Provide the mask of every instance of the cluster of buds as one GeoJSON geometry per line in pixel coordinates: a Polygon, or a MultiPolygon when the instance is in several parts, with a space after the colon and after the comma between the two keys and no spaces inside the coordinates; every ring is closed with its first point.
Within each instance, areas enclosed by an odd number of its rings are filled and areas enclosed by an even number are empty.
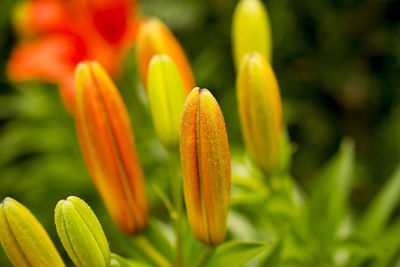
{"type": "MultiPolygon", "coordinates": [[[[190,225],[196,237],[201,241],[209,245],[217,245],[225,240],[230,187],[230,158],[226,131],[222,113],[216,101],[208,90],[195,88],[184,102],[189,88],[193,88],[194,82],[192,72],[182,49],[171,33],[159,20],[149,19],[144,21],[139,30],[138,45],[139,66],[147,92],[156,132],[161,143],[167,149],[178,149],[180,144],[185,198],[190,225]]],[[[135,149],[133,135],[127,113],[117,89],[103,69],[95,62],[83,62],[76,69],[76,107],[75,116],[77,131],[83,154],[92,177],[112,217],[121,230],[128,234],[133,234],[145,227],[147,216],[143,176],[135,149]]]]}
{"type": "MultiPolygon", "coordinates": [[[[141,78],[147,93],[157,136],[166,150],[180,150],[183,178],[184,196],[190,227],[196,238],[207,245],[216,246],[222,243],[226,237],[231,179],[230,152],[223,114],[215,98],[207,89],[194,88],[195,81],[186,56],[178,42],[166,26],[158,19],[151,18],[142,20],[139,30],[137,44],[138,61],[141,78]]],[[[127,110],[117,88],[105,70],[96,61],[83,61],[77,67],[75,73],[74,119],[82,152],[90,174],[115,224],[127,235],[133,235],[146,228],[148,217],[145,181],[139,158],[136,152],[134,136],[127,110]]],[[[241,0],[236,8],[233,24],[233,43],[235,63],[238,71],[237,92],[240,120],[246,148],[251,160],[265,173],[271,173],[279,165],[280,149],[280,140],[282,133],[282,110],[278,84],[270,64],[272,47],[267,11],[259,0],[241,0]]],[[[16,266],[65,266],[45,231],[29,211],[16,201],[8,198],[0,205],[0,242],[16,266]]],[[[90,207],[79,198],[70,197],[57,203],[55,218],[58,234],[70,257],[77,266],[109,266],[111,259],[108,243],[100,224],[90,207]]]]}
{"type": "MultiPolygon", "coordinates": [[[[0,212],[0,242],[14,266],[51,267],[64,267],[65,265],[63,261],[45,230],[28,209],[14,199],[7,198],[1,203],[0,212]]],[[[55,209],[55,221],[58,234],[66,251],[76,266],[87,267],[95,266],[102,267],[109,267],[111,262],[110,249],[102,227],[96,216],[89,206],[82,200],[77,197],[72,197],[59,201],[55,209]]]]}
{"type": "Polygon", "coordinates": [[[237,97],[240,121],[245,144],[247,152],[250,158],[265,174],[269,174],[276,170],[280,163],[280,148],[283,129],[281,100],[277,80],[269,62],[272,62],[272,46],[270,26],[267,10],[260,0],[241,0],[237,5],[233,19],[232,33],[233,53],[238,74],[236,86],[237,88],[237,97]]]}

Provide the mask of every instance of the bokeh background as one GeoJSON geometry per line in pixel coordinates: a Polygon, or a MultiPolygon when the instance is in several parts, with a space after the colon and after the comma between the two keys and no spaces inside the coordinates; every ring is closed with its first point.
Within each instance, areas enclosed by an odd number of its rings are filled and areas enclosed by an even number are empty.
{"type": "MultiPolygon", "coordinates": [[[[270,16],[273,39],[273,65],[280,87],[283,100],[285,120],[294,149],[291,171],[297,182],[307,190],[313,183],[313,178],[325,161],[332,156],[345,135],[354,139],[356,151],[356,167],[351,196],[352,209],[355,214],[361,212],[400,162],[400,1],[391,0],[334,0],[314,1],[266,0],[266,5],[270,16]]],[[[43,224],[66,259],[65,253],[57,236],[53,220],[53,210],[58,200],[74,195],[81,197],[91,205],[103,224],[112,249],[118,251],[122,245],[112,237],[118,235],[91,181],[83,161],[78,145],[73,121],[61,102],[56,85],[37,82],[14,84],[7,79],[6,66],[11,51],[17,40],[11,21],[13,7],[19,2],[12,0],[0,0],[0,199],[10,196],[25,204],[43,224]]],[[[198,86],[210,89],[219,102],[225,117],[232,154],[244,154],[236,107],[235,78],[231,49],[231,22],[236,0],[213,0],[144,0],[139,3],[141,13],[158,17],[168,25],[183,46],[191,63],[198,86]]],[[[140,158],[143,164],[149,188],[154,186],[165,187],[168,182],[168,172],[165,153],[157,141],[136,72],[134,48],[124,60],[124,73],[116,80],[130,111],[140,158]]],[[[165,210],[150,192],[151,213],[161,219],[167,215],[165,210]]],[[[0,249],[0,266],[11,266],[4,253],[0,249]]]]}

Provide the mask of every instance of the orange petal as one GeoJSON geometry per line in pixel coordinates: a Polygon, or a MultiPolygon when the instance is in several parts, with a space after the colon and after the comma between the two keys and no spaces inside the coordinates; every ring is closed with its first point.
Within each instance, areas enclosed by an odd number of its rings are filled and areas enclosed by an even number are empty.
{"type": "Polygon", "coordinates": [[[67,5],[64,1],[48,0],[37,0],[35,1],[31,1],[31,6],[29,14],[31,26],[35,33],[40,33],[63,32],[69,31],[69,17],[67,5]]]}
{"type": "Polygon", "coordinates": [[[188,61],[182,48],[171,32],[162,22],[157,19],[152,18],[143,20],[142,21],[139,30],[137,44],[140,76],[146,88],[147,87],[146,82],[149,62],[154,55],[161,54],[166,54],[173,60],[179,71],[184,84],[187,96],[195,85],[193,74],[188,61]]]}
{"type": "Polygon", "coordinates": [[[31,37],[38,34],[42,34],[60,32],[68,32],[70,29],[69,24],[68,11],[66,3],[62,1],[48,0],[38,0],[34,1],[29,1],[19,2],[14,9],[12,18],[14,27],[20,37],[31,37]]]}
{"type": "Polygon", "coordinates": [[[144,181],[141,167],[136,151],[133,133],[127,111],[117,89],[107,74],[97,62],[83,62],[76,69],[76,88],[75,117],[78,136],[84,157],[93,180],[106,206],[114,221],[125,234],[133,234],[143,229],[147,222],[147,207],[144,181]]]}
{"type": "Polygon", "coordinates": [[[58,35],[53,35],[36,40],[32,42],[22,43],[16,46],[8,62],[8,74],[11,80],[18,82],[36,79],[39,79],[48,82],[58,83],[60,86],[60,92],[67,109],[72,113],[74,100],[73,75],[75,66],[84,56],[85,51],[81,43],[75,38],[71,36],[62,34],[58,35]]]}
{"type": "Polygon", "coordinates": [[[68,76],[74,69],[76,64],[84,55],[84,49],[77,39],[67,35],[59,34],[61,35],[53,35],[38,39],[34,41],[18,44],[14,49],[8,63],[8,74],[11,79],[15,81],[24,81],[32,79],[39,79],[50,82],[58,82],[62,80],[62,78],[68,76]]]}
{"type": "Polygon", "coordinates": [[[127,29],[129,17],[129,1],[125,0],[116,0],[112,1],[102,0],[91,0],[90,3],[92,14],[93,23],[98,31],[108,42],[113,44],[117,43],[121,40],[125,33],[127,29]]]}
{"type": "Polygon", "coordinates": [[[224,241],[226,233],[227,218],[229,202],[231,171],[229,147],[225,125],[222,113],[216,100],[208,90],[204,89],[195,88],[189,95],[186,102],[182,118],[180,136],[180,148],[183,172],[183,178],[184,192],[189,222],[192,230],[197,239],[209,245],[218,245],[224,241]]]}

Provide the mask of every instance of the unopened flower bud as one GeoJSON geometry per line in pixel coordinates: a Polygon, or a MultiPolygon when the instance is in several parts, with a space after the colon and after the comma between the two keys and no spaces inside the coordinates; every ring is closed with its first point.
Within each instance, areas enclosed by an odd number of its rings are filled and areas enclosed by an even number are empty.
{"type": "Polygon", "coordinates": [[[134,138],[129,117],[125,106],[117,88],[102,67],[96,62],[83,62],[77,66],[75,81],[76,91],[75,118],[78,137],[87,166],[94,182],[112,218],[121,231],[127,234],[133,234],[145,228],[147,221],[147,209],[145,187],[142,169],[136,151],[134,138]]]}
{"type": "Polygon", "coordinates": [[[184,85],[185,93],[186,97],[195,86],[195,82],[191,68],[184,52],[179,43],[168,28],[159,20],[154,18],[151,18],[142,20],[139,29],[137,41],[137,49],[139,65],[139,70],[141,77],[141,79],[147,89],[147,83],[148,68],[151,58],[158,54],[165,54],[169,56],[175,64],[179,71],[184,85]]]}
{"type": "Polygon", "coordinates": [[[239,72],[237,82],[237,98],[239,109],[239,114],[243,136],[248,154],[252,161],[262,170],[266,173],[273,171],[278,166],[280,155],[280,143],[282,132],[282,111],[281,102],[278,84],[271,66],[264,59],[259,53],[254,53],[245,57],[239,72]]]}
{"type": "Polygon", "coordinates": [[[178,147],[179,143],[179,129],[185,100],[183,84],[177,68],[171,59],[166,55],[157,55],[152,58],[149,66],[148,79],[148,96],[155,129],[158,137],[163,146],[167,149],[178,147]]]}
{"type": "Polygon", "coordinates": [[[53,243],[44,229],[31,212],[24,206],[12,198],[7,197],[0,205],[0,242],[7,255],[14,266],[47,267],[60,267],[65,266],[53,243]]]}
{"type": "Polygon", "coordinates": [[[216,100],[207,89],[194,88],[188,97],[185,105],[181,123],[180,136],[180,150],[182,163],[184,192],[185,199],[189,222],[192,230],[197,239],[206,244],[216,246],[224,241],[226,233],[231,177],[231,171],[229,147],[223,115],[216,100]]]}
{"type": "Polygon", "coordinates": [[[268,14],[266,9],[260,0],[240,0],[236,8],[233,18],[232,32],[233,52],[236,69],[238,70],[245,56],[250,53],[257,52],[263,56],[267,61],[271,62],[272,52],[272,45],[270,25],[268,14]]]}
{"type": "Polygon", "coordinates": [[[64,200],[59,201],[55,209],[55,221],[58,234],[66,251],[76,266],[87,267],[95,266],[102,267],[110,266],[110,251],[108,243],[101,225],[96,216],[89,206],[82,200],[77,197],[71,196],[64,200]]]}

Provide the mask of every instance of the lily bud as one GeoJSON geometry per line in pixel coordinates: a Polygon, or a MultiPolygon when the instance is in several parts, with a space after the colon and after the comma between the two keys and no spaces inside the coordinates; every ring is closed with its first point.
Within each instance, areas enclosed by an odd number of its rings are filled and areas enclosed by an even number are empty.
{"type": "Polygon", "coordinates": [[[195,83],[192,71],[188,61],[182,48],[169,29],[159,20],[154,18],[142,20],[139,29],[137,40],[137,49],[139,65],[139,70],[141,77],[141,79],[147,89],[147,76],[149,63],[153,56],[159,54],[165,54],[170,57],[177,67],[184,85],[185,93],[186,97],[195,86],[195,83]]]}
{"type": "Polygon", "coordinates": [[[59,201],[55,209],[55,221],[58,234],[66,251],[76,266],[88,267],[93,266],[110,266],[110,251],[108,243],[101,225],[96,216],[89,206],[82,200],[77,197],[71,196],[64,200],[59,201]]]}
{"type": "Polygon", "coordinates": [[[14,199],[7,197],[0,205],[0,242],[7,255],[14,266],[53,267],[65,266],[53,243],[42,226],[28,209],[14,199]]]}
{"type": "Polygon", "coordinates": [[[198,240],[206,244],[216,246],[224,241],[226,233],[231,177],[231,171],[229,147],[223,115],[216,100],[209,91],[205,89],[195,88],[189,95],[186,101],[182,118],[180,133],[180,149],[182,164],[184,193],[188,217],[192,231],[198,240]]]}
{"type": "Polygon", "coordinates": [[[263,56],[267,61],[271,62],[272,52],[272,41],[269,18],[267,11],[263,4],[260,0],[240,0],[234,13],[233,19],[232,32],[233,52],[236,69],[238,70],[244,57],[250,53],[257,52],[263,56]]]}
{"type": "Polygon", "coordinates": [[[151,60],[148,73],[148,97],[154,124],[157,135],[163,146],[167,149],[178,147],[179,143],[179,129],[185,100],[183,84],[177,68],[171,59],[166,55],[156,55],[151,60]]]}
{"type": "Polygon", "coordinates": [[[134,138],[129,117],[125,106],[117,88],[102,67],[96,62],[83,62],[78,65],[75,75],[76,98],[75,109],[75,118],[78,137],[87,166],[94,182],[113,220],[122,231],[127,234],[133,234],[145,228],[147,221],[147,208],[144,179],[141,166],[136,151],[134,138]]]}
{"type": "Polygon", "coordinates": [[[279,163],[280,143],[282,132],[282,111],[281,102],[278,84],[271,66],[264,59],[259,53],[254,53],[246,56],[239,71],[237,82],[237,96],[241,126],[247,151],[252,161],[265,173],[269,173],[275,169],[279,163]]]}

